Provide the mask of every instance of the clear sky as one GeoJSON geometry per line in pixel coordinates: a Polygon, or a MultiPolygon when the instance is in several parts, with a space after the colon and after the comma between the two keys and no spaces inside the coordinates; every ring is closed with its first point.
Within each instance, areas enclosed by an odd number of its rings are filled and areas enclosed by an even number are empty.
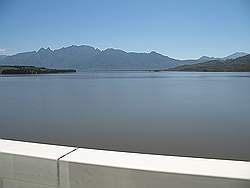
{"type": "Polygon", "coordinates": [[[73,45],[80,45],[84,44],[93,46],[102,49],[109,48],[109,47],[122,49],[126,51],[149,52],[153,50],[171,57],[184,59],[187,58],[197,58],[203,55],[219,57],[225,56],[237,51],[250,52],[250,0],[0,0],[0,54],[12,54],[20,52],[37,50],[41,47],[49,47],[53,49],[73,45]]]}

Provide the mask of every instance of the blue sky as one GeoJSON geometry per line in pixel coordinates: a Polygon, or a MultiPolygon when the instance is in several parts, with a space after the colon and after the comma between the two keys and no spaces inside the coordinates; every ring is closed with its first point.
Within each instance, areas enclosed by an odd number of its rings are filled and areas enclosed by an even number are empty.
{"type": "Polygon", "coordinates": [[[197,58],[203,55],[222,57],[237,51],[250,52],[250,0],[104,0],[71,0],[0,0],[0,54],[14,54],[20,52],[37,50],[41,47],[49,47],[53,49],[65,46],[87,44],[102,49],[109,48],[109,47],[122,49],[126,51],[147,52],[156,51],[171,57],[184,59],[189,58],[197,58]]]}

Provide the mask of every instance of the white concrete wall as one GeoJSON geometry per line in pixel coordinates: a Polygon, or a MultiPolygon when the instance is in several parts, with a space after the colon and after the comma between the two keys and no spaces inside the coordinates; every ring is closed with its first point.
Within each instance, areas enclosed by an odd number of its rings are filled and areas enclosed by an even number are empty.
{"type": "Polygon", "coordinates": [[[0,142],[0,177],[2,180],[2,188],[40,187],[57,187],[59,182],[58,169],[58,159],[62,156],[74,150],[75,148],[59,146],[22,142],[5,140],[1,139],[0,142]]]}
{"type": "Polygon", "coordinates": [[[22,142],[6,140],[0,139],[0,188],[153,188],[167,188],[165,187],[175,188],[250,188],[250,162],[207,159],[152,155],[107,151],[87,149],[22,142]]]}

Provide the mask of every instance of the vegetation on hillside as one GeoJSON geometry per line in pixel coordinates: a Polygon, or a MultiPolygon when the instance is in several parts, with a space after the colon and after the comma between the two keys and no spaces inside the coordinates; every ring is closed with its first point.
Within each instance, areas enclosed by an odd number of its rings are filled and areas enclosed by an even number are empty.
{"type": "Polygon", "coordinates": [[[214,60],[203,63],[200,63],[191,65],[187,65],[179,66],[174,68],[166,69],[168,71],[181,71],[208,72],[250,72],[250,55],[248,55],[234,59],[222,60],[214,60]]]}
{"type": "Polygon", "coordinates": [[[58,73],[65,73],[76,72],[76,70],[70,69],[50,69],[42,67],[28,66],[0,66],[0,74],[41,74],[58,73]]]}

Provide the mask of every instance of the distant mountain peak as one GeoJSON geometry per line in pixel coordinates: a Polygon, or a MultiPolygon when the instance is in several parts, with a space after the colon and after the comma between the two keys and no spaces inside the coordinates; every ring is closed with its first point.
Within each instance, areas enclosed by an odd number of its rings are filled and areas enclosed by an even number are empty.
{"type": "Polygon", "coordinates": [[[37,51],[38,53],[46,50],[46,49],[42,47],[43,48],[41,48],[37,51]]]}
{"type": "Polygon", "coordinates": [[[223,60],[231,59],[235,59],[240,57],[248,55],[248,53],[242,52],[236,52],[232,54],[223,58],[223,60]]]}
{"type": "Polygon", "coordinates": [[[151,51],[149,54],[156,56],[167,57],[168,59],[168,56],[163,55],[155,51],[151,51]]]}
{"type": "Polygon", "coordinates": [[[41,48],[36,52],[39,53],[44,53],[53,52],[50,48],[50,47],[45,48],[47,49],[43,48],[41,48]]]}
{"type": "Polygon", "coordinates": [[[208,60],[215,59],[215,57],[203,56],[202,56],[198,59],[201,60],[208,60]]]}
{"type": "Polygon", "coordinates": [[[168,70],[177,71],[185,71],[208,72],[250,72],[250,55],[246,55],[236,58],[237,59],[224,60],[221,58],[214,60],[201,63],[195,63],[197,64],[179,66],[177,67],[168,69],[168,70]]]}
{"type": "Polygon", "coordinates": [[[198,59],[211,58],[208,56],[202,56],[198,59]]]}
{"type": "Polygon", "coordinates": [[[150,54],[159,54],[155,51],[151,51],[150,54]]]}
{"type": "Polygon", "coordinates": [[[196,60],[200,63],[201,63],[209,61],[218,59],[218,58],[206,56],[202,56],[198,59],[196,60]]]}
{"type": "Polygon", "coordinates": [[[110,53],[117,52],[122,53],[126,53],[126,52],[120,49],[108,48],[102,51],[103,52],[110,53]]]}

